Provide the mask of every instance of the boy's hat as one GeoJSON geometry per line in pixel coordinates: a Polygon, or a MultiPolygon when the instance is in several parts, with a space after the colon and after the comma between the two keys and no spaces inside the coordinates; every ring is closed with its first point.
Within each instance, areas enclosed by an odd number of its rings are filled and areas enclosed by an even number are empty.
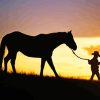
{"type": "Polygon", "coordinates": [[[100,56],[98,51],[93,51],[95,52],[91,54],[94,55],[100,56]]]}

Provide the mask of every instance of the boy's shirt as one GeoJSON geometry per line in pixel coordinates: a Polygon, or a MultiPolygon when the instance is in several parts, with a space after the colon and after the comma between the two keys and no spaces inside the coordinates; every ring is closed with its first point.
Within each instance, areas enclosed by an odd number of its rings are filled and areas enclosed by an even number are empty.
{"type": "Polygon", "coordinates": [[[88,60],[88,63],[92,66],[98,66],[100,63],[99,61],[98,63],[98,59],[92,58],[94,59],[88,60]]]}
{"type": "Polygon", "coordinates": [[[99,71],[99,66],[100,62],[97,61],[99,60],[94,58],[90,60],[88,60],[88,62],[91,66],[91,70],[95,72],[99,71]]]}

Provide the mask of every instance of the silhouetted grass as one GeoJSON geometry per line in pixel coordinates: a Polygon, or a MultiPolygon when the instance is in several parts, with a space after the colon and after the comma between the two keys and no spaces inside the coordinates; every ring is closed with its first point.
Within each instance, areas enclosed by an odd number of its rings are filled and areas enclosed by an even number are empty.
{"type": "Polygon", "coordinates": [[[73,98],[76,99],[83,99],[100,97],[100,81],[93,81],[77,79],[69,79],[60,77],[60,78],[45,76],[46,77],[41,77],[37,75],[33,75],[19,74],[8,73],[6,74],[2,72],[0,74],[0,97],[4,98],[1,100],[5,100],[7,97],[10,100],[15,100],[15,99],[19,100],[20,99],[25,100],[23,99],[30,100],[49,100],[47,99],[56,100],[58,99],[63,100],[69,100],[73,98]]]}

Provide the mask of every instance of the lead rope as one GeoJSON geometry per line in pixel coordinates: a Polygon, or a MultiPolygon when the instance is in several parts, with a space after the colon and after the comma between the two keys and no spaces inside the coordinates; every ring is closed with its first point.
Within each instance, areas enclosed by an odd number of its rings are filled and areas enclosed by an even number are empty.
{"type": "Polygon", "coordinates": [[[71,49],[74,55],[80,59],[85,60],[90,60],[88,59],[82,58],[77,55],[76,54],[72,49],[71,49]]]}

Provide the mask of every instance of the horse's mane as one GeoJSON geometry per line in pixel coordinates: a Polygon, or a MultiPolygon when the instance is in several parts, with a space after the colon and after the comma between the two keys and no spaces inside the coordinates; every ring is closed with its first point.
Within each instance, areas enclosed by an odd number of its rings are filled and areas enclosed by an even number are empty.
{"type": "Polygon", "coordinates": [[[48,35],[58,34],[62,34],[67,32],[51,32],[53,33],[48,33],[48,35]]]}
{"type": "Polygon", "coordinates": [[[37,35],[34,36],[37,37],[43,37],[41,36],[45,37],[43,36],[52,37],[57,36],[57,37],[61,35],[61,37],[63,33],[64,34],[67,32],[53,32],[51,33],[41,33],[37,35]]]}

